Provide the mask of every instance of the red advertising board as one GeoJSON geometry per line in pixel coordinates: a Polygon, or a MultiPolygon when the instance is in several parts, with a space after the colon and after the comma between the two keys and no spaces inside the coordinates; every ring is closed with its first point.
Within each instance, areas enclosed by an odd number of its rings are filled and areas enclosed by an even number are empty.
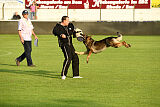
{"type": "MultiPolygon", "coordinates": [[[[40,9],[67,9],[65,8],[72,9],[101,9],[99,8],[104,9],[134,9],[132,8],[137,9],[150,9],[150,6],[151,0],[37,0],[37,4],[38,4],[40,9]]],[[[34,0],[25,0],[25,6],[27,9],[31,5],[34,0]]]]}

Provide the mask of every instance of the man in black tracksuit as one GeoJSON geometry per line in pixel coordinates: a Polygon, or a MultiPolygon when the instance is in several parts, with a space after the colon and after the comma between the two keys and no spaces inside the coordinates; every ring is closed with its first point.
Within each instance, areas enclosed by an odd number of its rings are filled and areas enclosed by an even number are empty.
{"type": "Polygon", "coordinates": [[[75,52],[74,45],[73,47],[72,40],[72,36],[71,36],[74,32],[74,25],[71,23],[69,23],[69,17],[67,16],[63,16],[60,23],[57,23],[53,30],[53,34],[58,37],[59,47],[61,48],[65,58],[63,65],[62,71],[61,74],[63,81],[66,78],[69,66],[70,66],[71,60],[72,62],[73,78],[83,78],[79,76],[79,60],[78,56],[75,52]]]}

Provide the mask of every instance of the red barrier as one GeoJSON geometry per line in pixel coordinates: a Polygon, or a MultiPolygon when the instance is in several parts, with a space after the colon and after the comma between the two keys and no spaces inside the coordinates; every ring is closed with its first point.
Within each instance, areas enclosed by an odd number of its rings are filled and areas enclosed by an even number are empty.
{"type": "MultiPolygon", "coordinates": [[[[39,8],[42,9],[67,9],[65,8],[72,9],[101,9],[99,8],[104,9],[150,9],[151,7],[151,0],[37,0],[37,4],[39,4],[39,8]]],[[[34,0],[25,0],[25,6],[27,9],[31,5],[34,0]]]]}

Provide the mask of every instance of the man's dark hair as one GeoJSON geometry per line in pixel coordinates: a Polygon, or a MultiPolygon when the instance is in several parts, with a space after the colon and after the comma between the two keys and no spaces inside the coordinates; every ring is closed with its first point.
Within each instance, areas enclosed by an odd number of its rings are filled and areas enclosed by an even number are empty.
{"type": "Polygon", "coordinates": [[[62,22],[68,18],[70,17],[67,16],[63,16],[61,20],[61,22],[62,22]]]}

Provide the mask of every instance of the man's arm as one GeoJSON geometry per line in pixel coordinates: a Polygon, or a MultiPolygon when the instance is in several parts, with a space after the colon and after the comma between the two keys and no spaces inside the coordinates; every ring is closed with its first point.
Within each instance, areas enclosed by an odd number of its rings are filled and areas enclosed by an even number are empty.
{"type": "Polygon", "coordinates": [[[76,38],[76,33],[74,25],[71,23],[70,22],[68,26],[71,28],[70,35],[73,35],[73,38],[76,38]]]}
{"type": "Polygon", "coordinates": [[[60,29],[61,28],[56,25],[53,29],[52,33],[56,36],[60,36],[62,33],[60,29]]]}
{"type": "Polygon", "coordinates": [[[24,40],[23,40],[21,31],[22,29],[22,22],[23,21],[19,20],[18,25],[18,32],[20,39],[21,43],[24,44],[24,40]]]}
{"type": "Polygon", "coordinates": [[[73,34],[73,38],[76,38],[76,31],[74,29],[73,34]]]}
{"type": "Polygon", "coordinates": [[[21,43],[24,44],[24,41],[21,34],[21,30],[18,30],[18,32],[20,39],[21,43]]]}
{"type": "Polygon", "coordinates": [[[34,39],[38,39],[38,38],[34,32],[34,30],[32,30],[32,35],[36,38],[34,39]]]}
{"type": "Polygon", "coordinates": [[[66,35],[62,33],[62,29],[60,27],[56,26],[55,26],[52,32],[55,36],[57,36],[61,38],[66,38],[66,35]]]}

